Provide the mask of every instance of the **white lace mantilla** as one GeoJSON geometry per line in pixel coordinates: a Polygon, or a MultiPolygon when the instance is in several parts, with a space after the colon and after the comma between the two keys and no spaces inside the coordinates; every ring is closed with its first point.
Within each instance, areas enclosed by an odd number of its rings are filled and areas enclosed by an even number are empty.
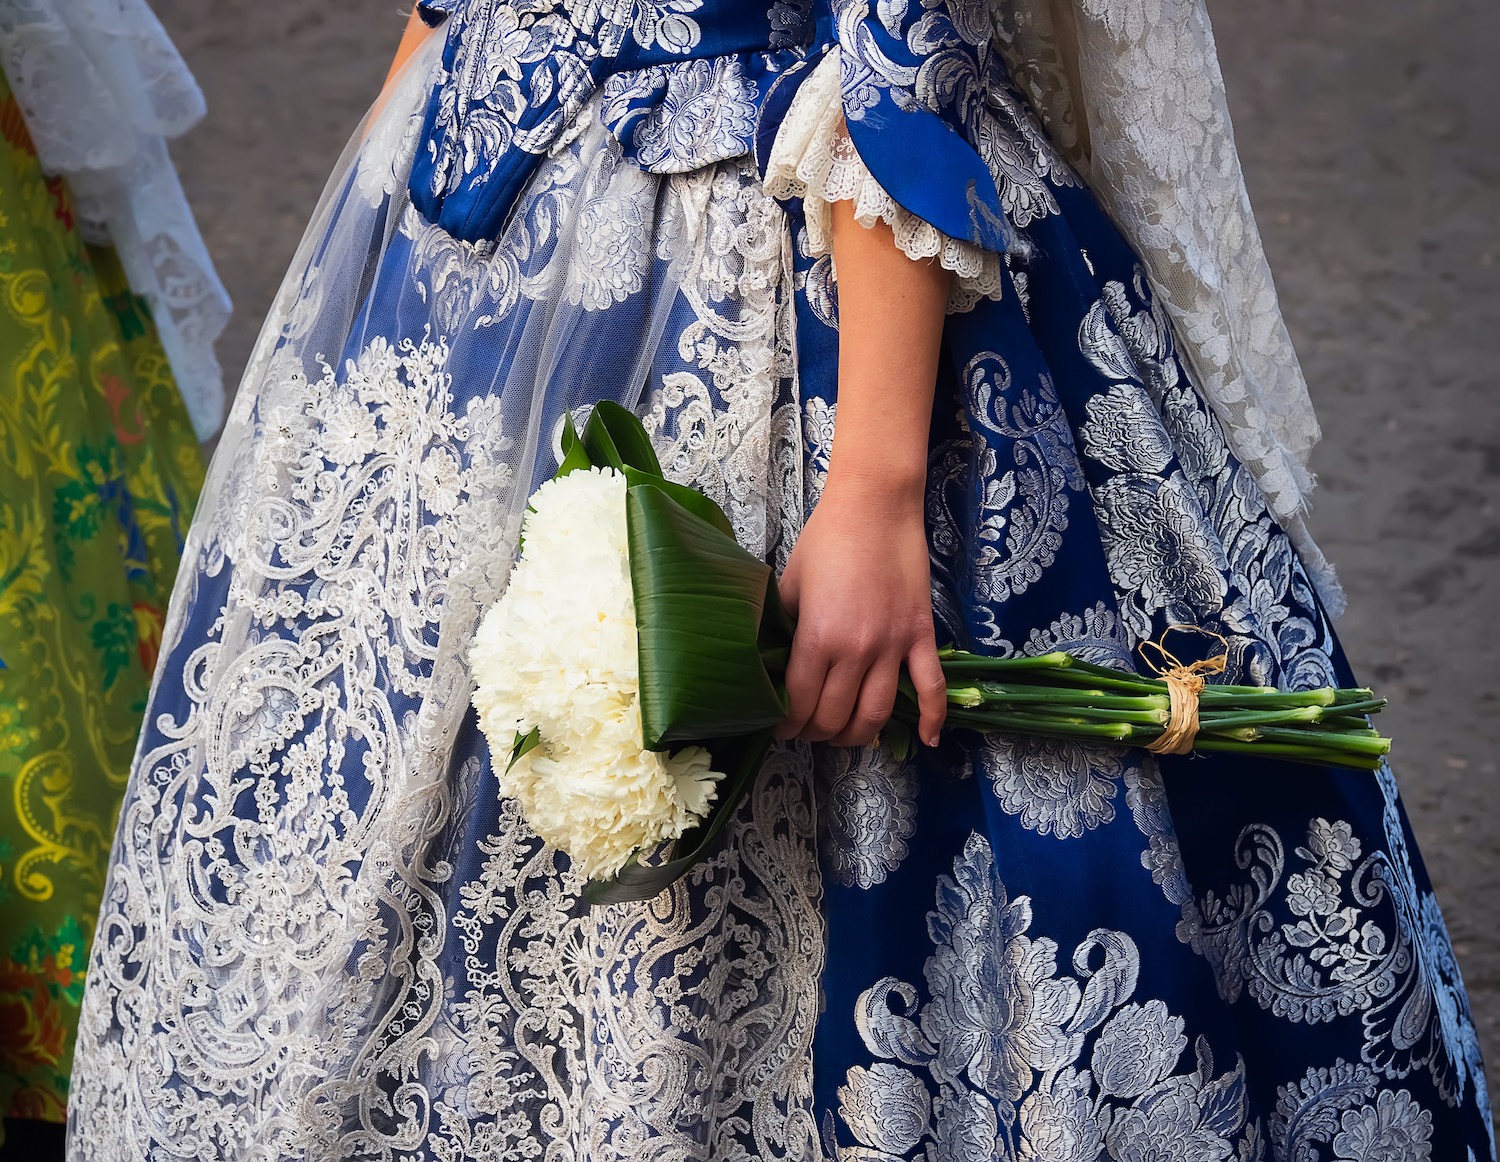
{"type": "Polygon", "coordinates": [[[201,238],[163,140],[181,134],[203,117],[202,92],[145,0],[0,0],[0,63],[22,111],[44,170],[67,179],[86,230],[95,241],[109,241],[116,249],[133,289],[149,301],[161,339],[199,437],[207,440],[221,425],[224,405],[223,377],[212,348],[230,315],[230,303],[201,238]]]}
{"type": "Polygon", "coordinates": [[[809,256],[832,255],[832,204],[845,200],[854,203],[855,220],[867,228],[884,221],[892,230],[898,247],[912,259],[935,259],[955,275],[948,305],[949,314],[969,310],[981,299],[1001,297],[1002,256],[965,241],[955,239],[898,205],[871,174],[855,148],[846,128],[840,89],[841,58],[835,46],[799,88],[778,131],[766,166],[765,187],[774,198],[803,198],[809,256]]]}
{"type": "Polygon", "coordinates": [[[1013,76],[1041,116],[1052,139],[1085,178],[1146,267],[1154,291],[1167,307],[1184,358],[1199,390],[1216,413],[1234,453],[1253,473],[1279,523],[1287,530],[1332,614],[1340,611],[1344,600],[1331,567],[1312,539],[1304,517],[1313,482],[1305,463],[1320,434],[1303,376],[1284,323],[1235,147],[1225,88],[1205,0],[997,0],[992,7],[996,36],[1013,76]]]}

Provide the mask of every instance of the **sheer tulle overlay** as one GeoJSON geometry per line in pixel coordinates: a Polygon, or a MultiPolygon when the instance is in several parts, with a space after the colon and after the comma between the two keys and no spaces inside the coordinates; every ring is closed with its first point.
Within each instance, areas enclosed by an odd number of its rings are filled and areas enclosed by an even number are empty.
{"type": "Polygon", "coordinates": [[[72,1105],[74,1153],[105,1158],[165,1148],[184,1157],[326,1157],[419,1152],[426,1132],[447,1136],[454,1157],[526,1156],[523,1143],[564,1140],[576,1157],[604,1157],[637,1126],[678,1124],[686,1142],[759,1144],[813,1133],[791,1098],[807,1095],[821,936],[809,785],[791,754],[771,761],[726,852],[702,875],[651,906],[585,910],[563,859],[540,846],[495,794],[493,773],[465,716],[470,688],[465,656],[479,615],[504,584],[527,494],[550,471],[563,412],[607,398],[647,408],[668,464],[714,491],[751,547],[774,553],[800,503],[789,303],[739,289],[790,284],[790,247],[779,215],[744,160],[662,182],[621,163],[596,124],[541,168],[500,244],[476,248],[420,221],[403,194],[419,74],[334,179],[268,323],[224,435],[188,549],[131,797],[122,818],[72,1105]],[[143,1039],[171,1048],[168,1069],[146,1067],[143,1039]]]}
{"type": "Polygon", "coordinates": [[[1229,679],[1314,687],[1349,675],[1306,569],[1177,356],[1174,327],[1145,270],[1005,79],[985,20],[941,2],[920,10],[838,13],[838,107],[793,118],[775,88],[818,76],[794,55],[687,59],[554,87],[559,60],[654,38],[687,52],[712,16],[690,0],[638,7],[633,22],[591,8],[568,30],[489,0],[461,3],[336,171],[259,343],[194,524],[116,845],[88,985],[69,1112],[76,1157],[701,1160],[1490,1158],[1483,1067],[1450,946],[1390,777],[1228,759],[1156,761],[1139,751],[962,733],[910,765],[877,750],[787,747],[774,752],[718,855],[654,902],[586,909],[577,878],[498,795],[491,757],[472,721],[466,653],[479,615],[506,584],[526,495],[553,470],[562,416],[614,399],[642,414],[668,473],[718,499],[745,545],[780,566],[823,485],[837,404],[837,284],[814,220],[830,198],[866,199],[902,236],[969,248],[998,280],[947,317],[926,505],[939,631],[958,645],[1004,655],[1062,649],[1127,668],[1137,643],[1177,621],[1206,625],[1230,640],[1229,679]],[[868,111],[941,100],[922,86],[961,74],[960,57],[988,80],[928,180],[983,159],[991,190],[917,208],[879,179],[912,159],[874,157],[868,111]],[[749,153],[760,132],[791,185],[777,202],[749,153]],[[435,225],[414,208],[407,172],[448,190],[435,225]],[[507,87],[529,93],[526,136],[505,136],[507,87]],[[489,175],[523,176],[509,210],[484,183],[489,175]],[[833,155],[850,178],[838,185],[801,160],[833,155]],[[966,203],[977,218],[972,235],[938,226],[966,203]],[[496,237],[458,238],[461,223],[499,218],[496,237]],[[896,59],[955,53],[943,70],[896,59]]]}

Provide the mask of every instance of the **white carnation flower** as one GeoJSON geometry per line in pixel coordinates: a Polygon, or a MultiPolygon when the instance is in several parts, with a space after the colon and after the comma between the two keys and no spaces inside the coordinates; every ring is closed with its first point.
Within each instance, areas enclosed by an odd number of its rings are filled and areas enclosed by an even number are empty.
{"type": "Polygon", "coordinates": [[[534,494],[523,526],[524,550],[503,597],[488,611],[477,632],[470,659],[477,688],[472,698],[496,765],[501,793],[515,799],[529,824],[543,840],[567,853],[579,875],[595,879],[614,875],[632,854],[680,836],[706,815],[722,775],[711,770],[709,752],[696,746],[669,755],[643,749],[634,603],[629,570],[625,478],[611,469],[588,469],[546,483],[534,494]],[[537,729],[540,744],[503,772],[515,739],[537,729]]]}

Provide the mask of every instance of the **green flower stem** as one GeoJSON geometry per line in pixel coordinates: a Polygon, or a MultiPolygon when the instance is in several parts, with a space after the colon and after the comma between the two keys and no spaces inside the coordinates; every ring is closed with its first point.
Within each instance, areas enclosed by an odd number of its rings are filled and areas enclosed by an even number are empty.
{"type": "Polygon", "coordinates": [[[1315,706],[1285,710],[1254,711],[1227,713],[1200,712],[1200,732],[1211,732],[1228,728],[1258,726],[1274,726],[1293,723],[1316,723],[1320,720],[1321,708],[1315,706]]]}
{"type": "Polygon", "coordinates": [[[1167,689],[1165,683],[1156,680],[1117,674],[1112,677],[1100,674],[1089,674],[1062,669],[1047,671],[1042,677],[1059,689],[1067,688],[1076,690],[1081,687],[1100,690],[1106,693],[1113,691],[1120,695],[1135,697],[1148,697],[1163,694],[1167,689]]]}
{"type": "Polygon", "coordinates": [[[1252,705],[1258,708],[1286,708],[1291,709],[1307,707],[1335,707],[1339,692],[1329,689],[1295,692],[1255,693],[1233,693],[1220,686],[1207,685],[1202,692],[1201,701],[1205,706],[1222,703],[1238,706],[1252,705]]]}
{"type": "Polygon", "coordinates": [[[1082,720],[1132,724],[1158,728],[1166,726],[1170,718],[1169,711],[1162,709],[1138,711],[1104,708],[1086,704],[1052,704],[1048,706],[1035,706],[1029,703],[1012,705],[1005,699],[987,700],[977,709],[987,712],[993,712],[1062,718],[1066,720],[1082,720]]]}
{"type": "Polygon", "coordinates": [[[1041,669],[1070,669],[1079,668],[1084,664],[1064,652],[1056,651],[1047,654],[1001,658],[945,648],[938,651],[939,659],[944,668],[981,669],[1003,672],[1008,671],[1020,672],[1041,669]]]}
{"type": "MultiPolygon", "coordinates": [[[[1387,700],[1372,698],[1359,701],[1336,704],[1330,709],[1339,716],[1364,715],[1377,712],[1387,706],[1387,700]]],[[[1325,719],[1329,716],[1325,715],[1325,719]]]]}
{"type": "Polygon", "coordinates": [[[958,686],[950,685],[946,692],[946,700],[951,707],[966,708],[973,708],[983,705],[985,700],[983,692],[979,688],[972,686],[958,686]]]}
{"type": "MultiPolygon", "coordinates": [[[[1339,750],[1380,757],[1389,754],[1391,746],[1390,739],[1377,737],[1373,738],[1344,734],[1324,735],[1314,735],[1313,745],[1326,747],[1336,739],[1339,750]]],[[[1260,737],[1277,744],[1302,743],[1308,738],[1306,732],[1269,728],[1263,728],[1254,732],[1260,737]]]]}
{"type": "Polygon", "coordinates": [[[1357,737],[1381,737],[1380,732],[1368,725],[1369,719],[1362,717],[1353,717],[1349,718],[1327,718],[1312,727],[1314,731],[1335,733],[1357,737]]]}
{"type": "Polygon", "coordinates": [[[1372,731],[1368,736],[1349,733],[1266,727],[1221,728],[1200,733],[1197,740],[1226,740],[1247,743],[1273,743],[1279,746],[1298,746],[1307,749],[1351,755],[1383,755],[1389,752],[1390,740],[1382,738],[1372,731]]]}
{"type": "Polygon", "coordinates": [[[949,654],[945,657],[940,650],[940,658],[945,674],[1016,676],[1020,680],[1035,684],[1038,677],[1072,685],[1093,685],[1095,677],[1105,684],[1124,684],[1147,689],[1151,681],[1126,672],[1097,667],[1084,670],[1083,664],[1070,659],[1064,654],[1051,654],[1032,657],[997,658],[968,654],[949,654]],[[1058,663],[1059,657],[1069,664],[1058,663]]]}
{"type": "Polygon", "coordinates": [[[1326,714],[1307,729],[1314,730],[1330,730],[1347,735],[1360,735],[1368,730],[1373,736],[1380,731],[1370,729],[1370,719],[1363,714],[1338,714],[1330,715],[1326,714]]]}
{"type": "Polygon", "coordinates": [[[1248,727],[1241,728],[1227,728],[1214,732],[1211,736],[1199,735],[1200,738],[1208,737],[1252,743],[1260,736],[1254,728],[1248,727]]]}
{"type": "Polygon", "coordinates": [[[969,727],[981,731],[995,730],[1019,733],[1039,733],[1057,737],[1108,742],[1129,742],[1137,736],[1131,725],[1125,723],[1103,724],[1038,715],[1010,714],[985,710],[954,709],[948,713],[949,725],[969,727]]]}
{"type": "Polygon", "coordinates": [[[977,687],[986,702],[1083,704],[1104,709],[1135,710],[1140,711],[1166,710],[1170,708],[1170,698],[1166,694],[1132,697],[1105,694],[1103,691],[1090,689],[1020,688],[980,682],[977,687]]]}

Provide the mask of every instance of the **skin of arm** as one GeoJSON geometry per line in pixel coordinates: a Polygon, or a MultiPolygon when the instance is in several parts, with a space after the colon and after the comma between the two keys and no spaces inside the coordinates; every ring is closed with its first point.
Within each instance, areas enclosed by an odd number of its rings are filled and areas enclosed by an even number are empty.
{"type": "Polygon", "coordinates": [[[799,620],[787,676],[790,714],[778,735],[852,746],[870,742],[891,716],[901,664],[905,663],[920,700],[919,738],[935,746],[946,712],[945,684],[936,652],[924,510],[929,425],[951,275],[936,263],[912,260],[898,248],[889,226],[862,227],[855,219],[852,202],[834,203],[832,242],[838,285],[840,328],[837,414],[825,491],[796,543],[781,581],[781,593],[799,620]]]}

